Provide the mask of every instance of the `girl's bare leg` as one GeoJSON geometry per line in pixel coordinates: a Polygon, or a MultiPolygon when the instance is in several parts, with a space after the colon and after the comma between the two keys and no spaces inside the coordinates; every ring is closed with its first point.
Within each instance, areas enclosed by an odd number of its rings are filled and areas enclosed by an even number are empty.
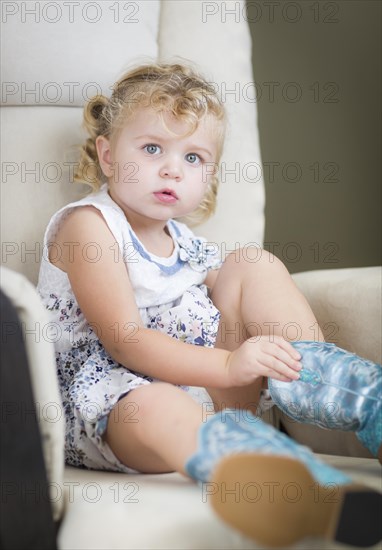
{"type": "MultiPolygon", "coordinates": [[[[265,250],[250,247],[230,254],[222,266],[212,291],[211,299],[222,314],[217,337],[216,347],[233,351],[245,340],[252,336],[270,336],[279,335],[288,340],[308,340],[325,341],[316,319],[305,297],[300,293],[283,263],[265,250]]],[[[256,413],[262,387],[267,387],[266,379],[260,378],[257,382],[247,387],[224,390],[213,388],[207,388],[217,409],[228,407],[244,408],[256,413]]]]}
{"type": "Polygon", "coordinates": [[[193,399],[182,390],[169,384],[159,382],[143,386],[133,390],[118,402],[110,414],[105,439],[109,446],[120,461],[127,466],[145,473],[160,473],[176,471],[184,474],[184,466],[187,459],[197,450],[197,432],[203,421],[203,409],[193,399]]]}

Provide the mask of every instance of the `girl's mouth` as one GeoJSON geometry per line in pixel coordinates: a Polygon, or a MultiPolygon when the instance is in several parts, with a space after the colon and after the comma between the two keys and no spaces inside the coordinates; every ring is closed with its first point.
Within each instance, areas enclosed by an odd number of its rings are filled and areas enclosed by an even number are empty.
{"type": "Polygon", "coordinates": [[[169,189],[163,189],[157,192],[154,192],[154,196],[161,202],[167,204],[173,204],[178,201],[178,198],[176,194],[173,190],[169,189]]]}

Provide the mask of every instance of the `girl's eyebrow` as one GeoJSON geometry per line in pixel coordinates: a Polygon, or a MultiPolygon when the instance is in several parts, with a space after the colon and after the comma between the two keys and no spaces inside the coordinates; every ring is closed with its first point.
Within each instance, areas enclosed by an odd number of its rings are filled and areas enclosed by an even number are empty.
{"type": "Polygon", "coordinates": [[[134,141],[135,140],[147,139],[155,141],[156,140],[164,140],[166,139],[162,136],[149,134],[145,134],[141,135],[134,137],[134,141]]]}
{"type": "Polygon", "coordinates": [[[205,152],[208,156],[213,157],[213,156],[212,152],[204,147],[198,145],[192,144],[189,147],[190,151],[201,151],[205,152]]]}

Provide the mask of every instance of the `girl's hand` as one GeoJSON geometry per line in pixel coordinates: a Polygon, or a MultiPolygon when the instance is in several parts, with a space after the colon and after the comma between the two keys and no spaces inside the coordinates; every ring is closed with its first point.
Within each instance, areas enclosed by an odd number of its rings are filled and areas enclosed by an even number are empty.
{"type": "Polygon", "coordinates": [[[237,387],[247,385],[252,383],[261,376],[269,377],[281,381],[288,382],[299,378],[298,371],[303,367],[299,361],[301,357],[298,351],[294,349],[291,344],[280,336],[273,336],[271,342],[269,336],[248,338],[236,351],[231,352],[226,365],[228,377],[228,383],[229,387],[237,387]]]}

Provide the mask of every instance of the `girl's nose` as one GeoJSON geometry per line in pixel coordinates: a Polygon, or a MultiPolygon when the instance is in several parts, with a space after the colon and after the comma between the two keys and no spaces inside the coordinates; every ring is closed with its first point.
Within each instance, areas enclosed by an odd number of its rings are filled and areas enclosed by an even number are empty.
{"type": "Polygon", "coordinates": [[[161,178],[174,179],[177,181],[181,180],[183,176],[183,171],[179,161],[175,159],[167,159],[163,165],[160,170],[160,174],[161,178]]]}

